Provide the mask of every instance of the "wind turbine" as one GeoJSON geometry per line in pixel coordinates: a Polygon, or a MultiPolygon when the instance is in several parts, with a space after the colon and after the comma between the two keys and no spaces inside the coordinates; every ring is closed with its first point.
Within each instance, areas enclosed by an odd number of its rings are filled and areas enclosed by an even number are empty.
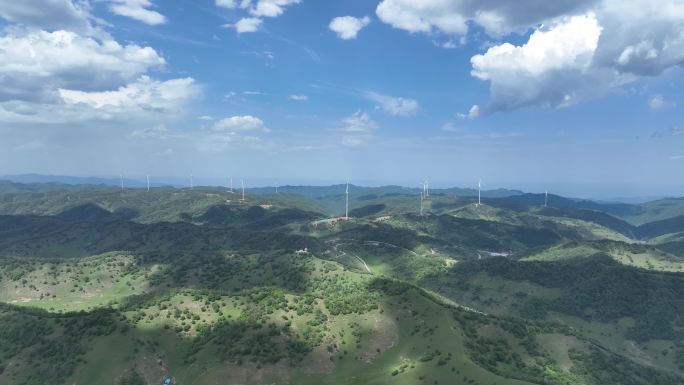
{"type": "Polygon", "coordinates": [[[481,184],[482,180],[480,178],[478,181],[478,201],[477,206],[480,206],[481,204],[481,184]]]}
{"type": "Polygon", "coordinates": [[[245,201],[245,186],[244,181],[242,178],[241,180],[242,193],[242,197],[241,201],[245,201]]]}
{"type": "Polygon", "coordinates": [[[349,218],[348,214],[349,202],[349,181],[347,181],[346,185],[346,189],[345,193],[346,197],[345,208],[345,219],[348,220],[349,218]]]}
{"type": "Polygon", "coordinates": [[[423,206],[424,208],[424,200],[427,199],[428,193],[428,181],[424,181],[420,183],[422,186],[422,190],[420,193],[420,215],[422,216],[424,211],[423,206]]]}
{"type": "Polygon", "coordinates": [[[230,192],[233,193],[233,178],[231,175],[230,180],[230,192]]]}
{"type": "Polygon", "coordinates": [[[120,174],[120,178],[121,192],[125,191],[124,190],[124,179],[122,174],[120,174]]]}
{"type": "Polygon", "coordinates": [[[545,191],[545,197],[544,206],[545,208],[548,207],[548,191],[545,191]]]}
{"type": "Polygon", "coordinates": [[[147,182],[147,190],[149,193],[150,189],[150,176],[148,175],[146,176],[147,182]]]}

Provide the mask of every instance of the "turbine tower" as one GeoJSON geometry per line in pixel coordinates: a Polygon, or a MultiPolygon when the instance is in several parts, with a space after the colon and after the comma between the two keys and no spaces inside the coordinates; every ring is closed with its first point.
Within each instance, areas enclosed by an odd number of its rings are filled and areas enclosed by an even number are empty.
{"type": "Polygon", "coordinates": [[[478,182],[478,201],[477,206],[480,206],[481,204],[481,179],[479,179],[478,182]]]}
{"type": "Polygon", "coordinates": [[[147,182],[147,190],[149,193],[150,189],[150,176],[148,175],[146,176],[147,182]]]}
{"type": "Polygon", "coordinates": [[[191,171],[190,178],[190,188],[191,190],[194,189],[194,181],[192,172],[191,171]]]}
{"type": "Polygon", "coordinates": [[[548,207],[548,191],[545,191],[545,197],[544,206],[545,208],[548,207]]]}
{"type": "Polygon", "coordinates": [[[124,179],[122,174],[120,174],[120,180],[121,192],[125,191],[124,190],[124,179]]]}
{"type": "Polygon", "coordinates": [[[346,185],[346,189],[345,193],[346,197],[345,208],[345,219],[348,220],[349,218],[348,214],[349,202],[349,181],[347,181],[346,185]]]}
{"type": "Polygon", "coordinates": [[[424,193],[422,190],[420,193],[420,216],[423,216],[423,207],[424,193]]]}
{"type": "Polygon", "coordinates": [[[231,175],[230,180],[230,192],[233,193],[233,178],[231,175]]]}
{"type": "Polygon", "coordinates": [[[420,215],[422,216],[424,212],[424,200],[427,199],[428,193],[428,182],[424,181],[420,183],[422,186],[422,191],[420,191],[420,215]]]}
{"type": "Polygon", "coordinates": [[[245,201],[245,187],[244,180],[241,179],[242,196],[241,201],[245,201]]]}

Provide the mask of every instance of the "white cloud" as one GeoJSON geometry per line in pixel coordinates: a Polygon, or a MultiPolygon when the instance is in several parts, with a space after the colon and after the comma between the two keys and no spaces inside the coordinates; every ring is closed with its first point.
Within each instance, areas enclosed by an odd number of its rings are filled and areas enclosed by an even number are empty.
{"type": "Polygon", "coordinates": [[[238,5],[238,1],[234,0],[216,0],[215,2],[216,6],[232,9],[236,8],[238,5]]]}
{"type": "Polygon", "coordinates": [[[201,115],[203,116],[199,116],[198,119],[201,120],[206,121],[210,121],[214,119],[210,116],[206,115],[201,115]]]}
{"type": "Polygon", "coordinates": [[[63,31],[48,32],[44,31],[24,32],[14,31],[0,37],[0,79],[0,100],[39,100],[54,99],[56,90],[60,88],[89,90],[116,87],[138,77],[149,69],[164,66],[165,61],[154,49],[133,44],[123,46],[111,39],[98,40],[92,37],[85,37],[73,32],[63,31]]]}
{"type": "Polygon", "coordinates": [[[0,17],[12,23],[49,30],[71,30],[81,32],[85,32],[91,29],[89,21],[90,17],[88,3],[80,2],[73,2],[70,0],[27,0],[15,1],[9,0],[0,2],[0,17]]]}
{"type": "Polygon", "coordinates": [[[254,17],[276,17],[281,15],[288,6],[301,3],[302,0],[239,0],[241,1],[233,0],[216,0],[215,4],[220,7],[235,9],[237,8],[245,10],[254,17]]]}
{"type": "Polygon", "coordinates": [[[373,120],[370,117],[367,113],[359,110],[352,115],[348,117],[343,120],[343,131],[349,133],[362,133],[366,134],[371,132],[377,128],[377,123],[373,120]]]}
{"type": "Polygon", "coordinates": [[[262,20],[258,18],[242,18],[236,23],[231,27],[234,27],[238,33],[252,33],[258,31],[262,23],[262,20]]]}
{"type": "Polygon", "coordinates": [[[251,148],[264,148],[267,144],[260,135],[271,131],[260,118],[250,115],[226,117],[225,118],[215,122],[210,131],[199,139],[196,144],[196,148],[200,151],[205,152],[222,152],[234,145],[247,146],[251,148]]]}
{"type": "Polygon", "coordinates": [[[648,100],[648,105],[650,109],[655,111],[674,107],[677,105],[673,102],[665,99],[662,95],[654,95],[653,97],[648,100]]]}
{"type": "Polygon", "coordinates": [[[378,127],[377,123],[365,112],[359,110],[352,115],[342,120],[342,127],[341,131],[344,132],[341,142],[344,146],[355,147],[366,145],[372,137],[372,132],[376,130],[378,127]]]}
{"type": "Polygon", "coordinates": [[[286,7],[296,4],[301,3],[302,0],[215,0],[215,4],[220,7],[231,9],[241,9],[246,11],[253,17],[244,17],[234,24],[225,24],[222,26],[235,28],[238,33],[250,33],[257,32],[260,28],[263,22],[262,18],[267,17],[276,17],[284,13],[286,7]]]}
{"type": "Polygon", "coordinates": [[[255,16],[262,17],[276,17],[282,14],[287,6],[301,3],[301,0],[242,0],[241,4],[241,8],[248,8],[250,13],[255,16]]]}
{"type": "MultiPolygon", "coordinates": [[[[152,47],[130,43],[120,43],[102,28],[111,27],[107,22],[90,14],[92,0],[23,0],[19,1],[0,1],[0,23],[4,24],[0,32],[0,127],[22,136],[24,144],[18,150],[26,151],[39,149],[38,143],[49,143],[51,149],[60,148],[60,140],[71,146],[90,147],[82,144],[95,138],[110,144],[100,149],[105,149],[113,143],[123,144],[130,140],[179,139],[185,135],[178,127],[193,120],[186,107],[201,94],[201,87],[191,78],[156,80],[149,75],[150,71],[165,68],[166,60],[152,47]]],[[[153,5],[147,1],[118,1],[107,1],[114,12],[126,13],[122,7],[147,7],[153,5]]],[[[159,16],[143,12],[127,15],[153,24],[160,21],[159,16]]]]}
{"type": "Polygon", "coordinates": [[[289,100],[298,101],[306,101],[310,98],[306,95],[302,95],[292,94],[294,95],[289,95],[288,98],[289,100]]]}
{"type": "Polygon", "coordinates": [[[670,67],[684,65],[684,29],[681,24],[684,19],[684,3],[680,0],[663,0],[656,2],[645,0],[632,0],[628,2],[617,0],[603,0],[597,12],[604,31],[596,56],[597,65],[614,67],[621,72],[644,76],[658,75],[670,67]]]}
{"type": "Polygon", "coordinates": [[[402,29],[414,33],[420,32],[428,33],[436,29],[445,33],[452,34],[464,34],[468,31],[467,20],[459,11],[455,3],[447,0],[441,0],[428,2],[419,0],[384,0],[377,6],[376,13],[380,20],[391,25],[396,28],[402,29]]]}
{"type": "Polygon", "coordinates": [[[470,109],[467,115],[467,118],[472,120],[477,118],[479,117],[481,113],[479,105],[473,105],[470,109]]]}
{"type": "Polygon", "coordinates": [[[121,16],[129,17],[147,24],[152,25],[164,24],[166,20],[163,14],[147,9],[153,6],[152,2],[149,0],[111,0],[112,2],[109,8],[111,12],[121,16]]]}
{"type": "Polygon", "coordinates": [[[581,70],[586,70],[590,64],[602,30],[595,16],[594,15],[573,17],[549,30],[538,30],[533,33],[526,44],[517,47],[509,43],[493,46],[485,54],[474,56],[471,60],[473,67],[472,75],[484,80],[489,80],[500,71],[506,71],[510,74],[521,74],[525,76],[537,76],[555,70],[571,68],[581,70]]]}
{"type": "Polygon", "coordinates": [[[486,53],[472,57],[472,75],[480,79],[490,81],[490,110],[505,110],[530,105],[560,106],[572,104],[592,93],[604,91],[609,84],[617,79],[613,77],[598,78],[591,73],[592,60],[600,38],[602,29],[594,15],[573,17],[563,20],[549,29],[542,29],[535,31],[524,45],[520,46],[505,43],[489,48],[486,53]]]}
{"type": "Polygon", "coordinates": [[[233,134],[246,131],[259,131],[266,132],[270,131],[265,125],[263,121],[260,118],[249,115],[245,115],[243,116],[235,116],[222,119],[216,122],[213,127],[214,130],[233,134]]]}
{"type": "Polygon", "coordinates": [[[370,24],[370,18],[366,16],[362,18],[358,18],[350,16],[344,16],[342,17],[336,17],[330,22],[329,27],[332,31],[336,32],[339,38],[345,40],[355,39],[358,35],[359,31],[370,24]]]}
{"type": "Polygon", "coordinates": [[[158,81],[143,77],[137,81],[113,91],[101,91],[89,92],[77,90],[59,90],[59,101],[25,101],[15,100],[0,102],[0,124],[31,124],[35,126],[90,126],[95,129],[101,126],[116,128],[130,128],[134,129],[164,122],[171,124],[175,123],[187,113],[186,106],[202,92],[191,78],[158,81]]]}
{"type": "Polygon", "coordinates": [[[369,91],[363,93],[366,98],[378,104],[378,108],[383,110],[385,112],[395,116],[412,116],[416,114],[420,107],[418,102],[416,100],[407,98],[384,95],[369,91]]]}
{"type": "Polygon", "coordinates": [[[383,0],[377,7],[376,12],[380,20],[393,26],[414,33],[440,33],[452,35],[463,35],[469,32],[469,23],[480,26],[491,36],[503,36],[511,32],[522,32],[533,26],[564,15],[585,11],[599,0],[559,0],[544,2],[542,6],[538,0],[521,0],[517,1],[493,0],[474,1],[468,0],[383,0]]]}
{"type": "Polygon", "coordinates": [[[64,101],[71,104],[85,104],[97,109],[106,109],[111,110],[135,108],[157,111],[171,110],[188,100],[195,98],[201,93],[193,78],[184,78],[161,81],[154,80],[146,76],[142,76],[136,81],[121,87],[115,91],[88,92],[77,90],[59,89],[59,94],[64,101]]]}
{"type": "Polygon", "coordinates": [[[536,0],[504,1],[500,0],[383,0],[375,10],[380,20],[393,26],[414,33],[428,33],[434,41],[466,37],[472,26],[483,28],[486,35],[504,43],[493,45],[486,53],[472,57],[473,75],[490,83],[491,102],[482,108],[483,113],[535,105],[555,107],[568,105],[605,94],[616,88],[645,76],[658,76],[669,69],[684,66],[684,3],[680,0],[561,0],[541,2],[536,0]],[[529,30],[534,31],[525,43],[515,45],[505,42],[512,32],[525,36],[529,30]]]}
{"type": "Polygon", "coordinates": [[[674,161],[677,160],[682,160],[684,159],[684,155],[673,155],[669,157],[669,159],[674,161]]]}

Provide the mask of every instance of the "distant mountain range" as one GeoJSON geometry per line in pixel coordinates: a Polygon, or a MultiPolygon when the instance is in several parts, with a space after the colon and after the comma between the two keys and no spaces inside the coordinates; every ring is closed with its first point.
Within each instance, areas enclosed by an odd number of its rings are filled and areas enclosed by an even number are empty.
{"type": "MultiPolygon", "coordinates": [[[[76,186],[86,185],[119,187],[121,183],[120,178],[86,177],[55,175],[29,174],[22,174],[18,175],[8,175],[0,176],[0,180],[24,184],[56,184],[76,186]]],[[[341,184],[328,186],[279,186],[279,192],[286,193],[294,193],[312,198],[336,195],[344,193],[345,186],[341,184]]],[[[379,196],[396,195],[414,195],[420,192],[420,188],[411,188],[395,185],[372,187],[359,186],[353,185],[355,195],[367,195],[368,200],[379,196]]],[[[477,196],[477,189],[452,187],[444,189],[431,189],[430,193],[434,195],[447,195],[464,197],[477,196]]],[[[482,197],[493,198],[500,198],[525,194],[521,191],[506,189],[482,190],[482,197]]],[[[150,183],[154,187],[187,187],[187,183],[176,180],[178,178],[167,178],[161,182],[150,183]]],[[[146,180],[124,177],[124,186],[131,188],[146,188],[146,180]]],[[[276,191],[274,186],[248,188],[247,190],[256,194],[268,194],[276,191]]],[[[199,179],[195,185],[205,185],[199,179]]],[[[235,182],[235,188],[239,188],[239,183],[235,182]]]]}

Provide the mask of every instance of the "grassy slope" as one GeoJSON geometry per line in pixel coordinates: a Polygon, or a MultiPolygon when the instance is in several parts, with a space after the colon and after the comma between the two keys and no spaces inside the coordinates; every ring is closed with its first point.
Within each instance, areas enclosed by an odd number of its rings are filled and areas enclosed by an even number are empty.
{"type": "Polygon", "coordinates": [[[432,278],[424,284],[433,286],[447,296],[461,303],[496,314],[515,314],[528,318],[554,320],[570,326],[606,349],[642,364],[680,373],[683,369],[684,353],[681,348],[682,339],[680,321],[673,315],[684,309],[684,304],[677,300],[682,284],[680,274],[654,273],[618,264],[607,257],[549,262],[517,262],[498,260],[471,263],[467,266],[458,266],[446,273],[443,278],[432,278]],[[479,263],[480,267],[472,266],[479,263]]]}
{"type": "Polygon", "coordinates": [[[640,204],[637,212],[619,216],[635,225],[642,225],[650,222],[662,220],[678,216],[684,215],[684,199],[680,198],[669,198],[640,204]]]}

